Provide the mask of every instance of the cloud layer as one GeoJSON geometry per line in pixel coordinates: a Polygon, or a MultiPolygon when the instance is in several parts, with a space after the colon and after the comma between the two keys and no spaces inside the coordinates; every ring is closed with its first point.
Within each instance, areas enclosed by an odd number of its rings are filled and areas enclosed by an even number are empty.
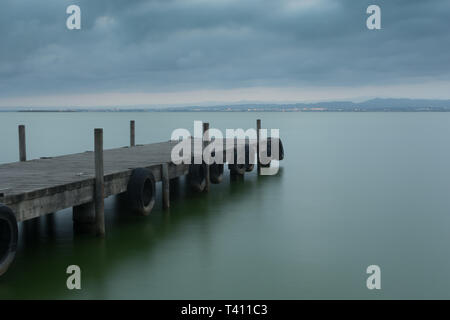
{"type": "Polygon", "coordinates": [[[415,0],[378,1],[326,0],[165,0],[143,1],[138,0],[78,1],[50,0],[44,1],[2,0],[0,14],[0,100],[21,97],[84,94],[93,95],[106,92],[124,94],[136,92],[145,93],[248,89],[254,87],[318,87],[393,86],[450,81],[450,37],[449,26],[450,2],[446,0],[425,1],[415,0]],[[74,31],[66,30],[66,7],[71,4],[80,5],[82,12],[82,29],[74,31]],[[382,10],[382,30],[370,31],[366,28],[366,8],[371,4],[378,4],[382,10]]]}

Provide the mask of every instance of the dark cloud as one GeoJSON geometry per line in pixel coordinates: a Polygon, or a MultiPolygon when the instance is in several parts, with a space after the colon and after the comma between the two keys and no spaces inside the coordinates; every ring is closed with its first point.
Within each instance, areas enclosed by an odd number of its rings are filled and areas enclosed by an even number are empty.
{"type": "Polygon", "coordinates": [[[324,0],[158,0],[152,1],[94,0],[50,0],[46,1],[2,0],[0,14],[0,98],[39,94],[90,93],[110,91],[127,92],[138,91],[220,89],[259,86],[345,86],[407,83],[434,80],[450,80],[450,39],[449,26],[450,2],[446,0],[425,1],[413,0],[380,1],[324,0]],[[69,4],[78,4],[82,11],[82,31],[68,31],[65,26],[66,17],[65,10],[69,4]],[[382,30],[370,31],[365,27],[366,9],[372,3],[382,7],[382,30]]]}

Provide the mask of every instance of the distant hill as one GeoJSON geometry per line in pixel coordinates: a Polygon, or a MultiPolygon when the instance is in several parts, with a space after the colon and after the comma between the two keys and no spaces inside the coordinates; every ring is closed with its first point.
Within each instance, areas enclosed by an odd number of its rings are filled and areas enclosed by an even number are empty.
{"type": "Polygon", "coordinates": [[[187,111],[191,112],[202,111],[219,111],[240,112],[245,111],[249,112],[254,111],[279,111],[294,112],[298,111],[307,112],[325,112],[352,111],[356,112],[373,111],[427,111],[450,111],[450,100],[437,100],[415,99],[383,99],[378,98],[357,103],[349,101],[336,101],[308,103],[280,104],[252,104],[230,105],[204,106],[173,107],[167,108],[152,109],[152,111],[187,111]]]}
{"type": "Polygon", "coordinates": [[[288,104],[270,103],[225,104],[210,106],[184,106],[166,107],[144,106],[91,107],[68,107],[64,108],[48,107],[24,107],[0,108],[0,111],[25,112],[277,112],[281,111],[288,112],[379,112],[383,111],[388,112],[446,112],[450,111],[450,100],[414,99],[385,99],[377,98],[362,102],[340,101],[317,102],[311,103],[294,103],[288,104]]]}

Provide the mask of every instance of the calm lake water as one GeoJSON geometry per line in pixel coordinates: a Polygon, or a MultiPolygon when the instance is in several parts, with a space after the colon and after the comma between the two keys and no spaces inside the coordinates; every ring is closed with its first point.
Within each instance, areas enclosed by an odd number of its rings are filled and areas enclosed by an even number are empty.
{"type": "Polygon", "coordinates": [[[100,239],[87,235],[73,235],[71,209],[20,224],[19,252],[11,268],[0,280],[0,298],[84,299],[307,299],[450,298],[450,113],[0,113],[0,164],[18,160],[17,125],[26,124],[28,159],[93,150],[93,127],[103,127],[105,149],[129,144],[129,120],[136,119],[136,142],[140,144],[168,140],[174,128],[193,128],[193,120],[205,120],[218,129],[254,127],[256,118],[261,118],[263,127],[280,129],[286,157],[277,176],[257,177],[255,172],[246,175],[244,180],[231,182],[228,173],[221,185],[212,185],[209,194],[196,194],[187,189],[182,178],[172,197],[170,212],[162,211],[159,184],[157,204],[150,217],[138,217],[131,214],[113,197],[106,199],[106,239],[100,239]],[[82,290],[70,291],[66,288],[66,267],[72,264],[80,265],[82,272],[82,290]],[[366,289],[366,267],[373,264],[381,266],[382,290],[366,289]]]}

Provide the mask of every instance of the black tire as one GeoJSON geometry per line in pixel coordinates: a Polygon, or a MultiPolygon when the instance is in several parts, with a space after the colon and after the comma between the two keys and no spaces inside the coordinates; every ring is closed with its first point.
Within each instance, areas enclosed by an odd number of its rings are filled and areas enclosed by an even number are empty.
{"type": "Polygon", "coordinates": [[[245,174],[246,170],[246,165],[244,164],[229,164],[228,167],[231,172],[231,174],[237,175],[241,175],[241,176],[245,174]]]}
{"type": "Polygon", "coordinates": [[[260,167],[266,168],[269,168],[271,165],[271,161],[267,162],[269,163],[263,164],[261,162],[260,167]]]}
{"type": "Polygon", "coordinates": [[[234,164],[228,164],[228,168],[230,171],[232,175],[240,175],[240,176],[244,175],[246,170],[246,166],[244,162],[244,164],[237,164],[238,160],[237,152],[237,148],[235,146],[234,153],[234,164]]]}
{"type": "Polygon", "coordinates": [[[14,260],[16,253],[17,249],[18,237],[18,227],[16,218],[14,214],[11,209],[1,204],[0,205],[0,276],[6,272],[11,264],[14,260]]]}
{"type": "Polygon", "coordinates": [[[232,175],[239,175],[241,176],[245,174],[246,170],[246,164],[238,164],[237,148],[235,148],[234,151],[234,164],[228,164],[228,167],[231,172],[232,175]]]}
{"type": "MultiPolygon", "coordinates": [[[[250,155],[250,145],[247,143],[245,146],[245,170],[246,172],[250,172],[253,171],[254,167],[254,163],[251,158],[250,155]]],[[[253,149],[252,151],[254,151],[253,149]]]]}
{"type": "Polygon", "coordinates": [[[191,164],[189,168],[189,182],[192,189],[198,192],[203,192],[206,186],[206,179],[207,173],[206,175],[207,166],[204,164],[191,164]]]}
{"type": "Polygon", "coordinates": [[[275,156],[276,155],[272,156],[271,147],[271,142],[272,138],[270,136],[267,140],[267,156],[271,158],[273,160],[283,160],[284,158],[284,150],[283,145],[281,139],[277,138],[273,138],[276,139],[277,139],[279,143],[279,157],[275,156]]]}
{"type": "Polygon", "coordinates": [[[223,178],[224,166],[225,165],[221,164],[214,163],[209,166],[210,175],[210,179],[211,183],[216,184],[222,183],[221,182],[223,178]]]}
{"type": "Polygon", "coordinates": [[[155,189],[155,179],[152,173],[148,169],[142,168],[134,169],[129,181],[127,188],[127,192],[130,205],[131,209],[137,213],[144,216],[149,215],[152,210],[155,203],[155,197],[156,193],[155,189]]]}

